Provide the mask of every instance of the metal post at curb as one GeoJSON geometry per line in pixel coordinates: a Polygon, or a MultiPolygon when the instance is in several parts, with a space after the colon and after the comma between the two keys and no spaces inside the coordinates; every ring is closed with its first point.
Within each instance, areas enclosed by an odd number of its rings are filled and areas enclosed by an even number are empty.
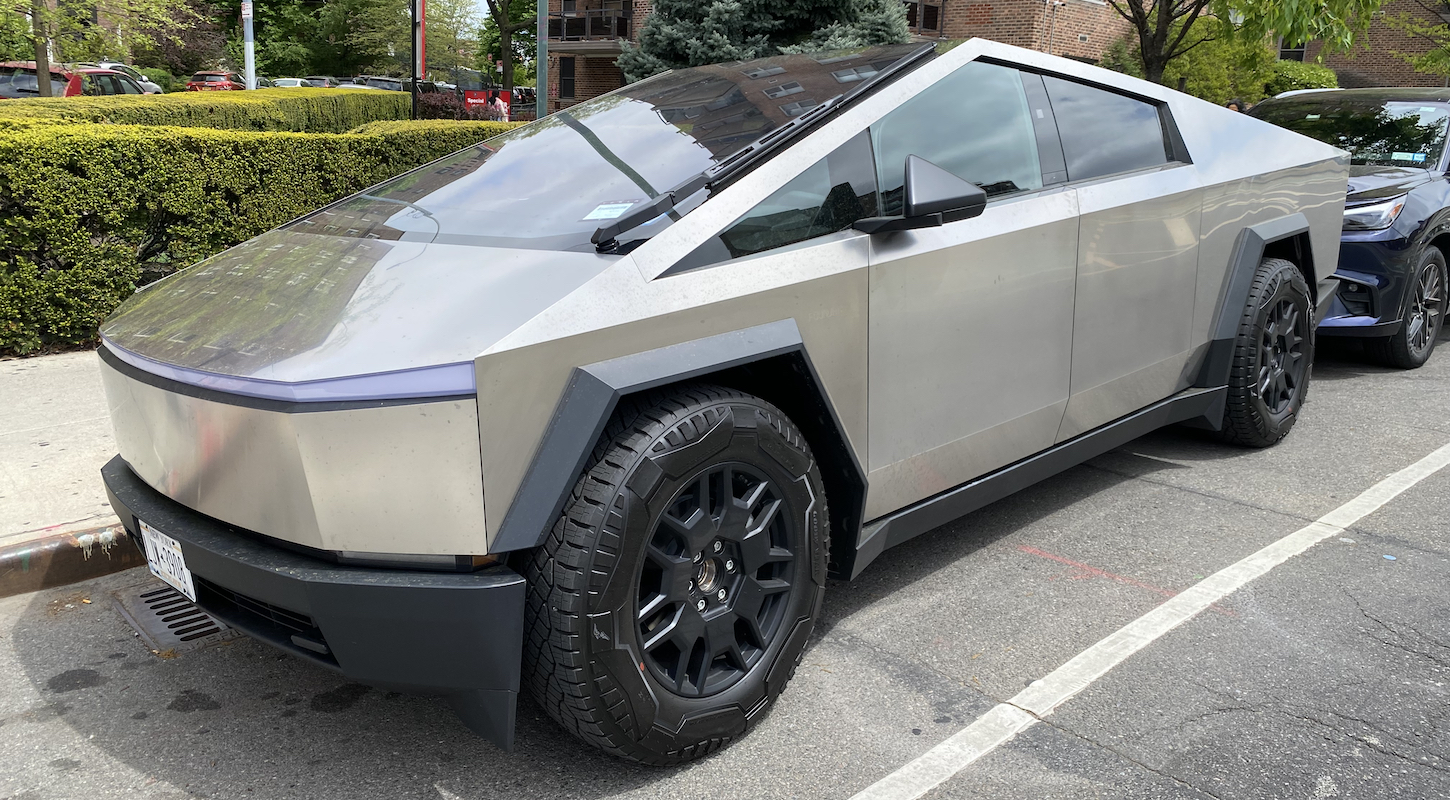
{"type": "Polygon", "coordinates": [[[537,16],[536,88],[536,119],[543,119],[548,113],[547,107],[548,99],[548,0],[537,0],[536,12],[537,16]]]}
{"type": "Polygon", "coordinates": [[[426,76],[425,22],[426,16],[425,0],[410,0],[411,30],[410,67],[411,119],[419,119],[419,90],[418,83],[421,78],[426,76]]]}
{"type": "Polygon", "coordinates": [[[257,88],[255,65],[254,27],[253,16],[253,0],[242,0],[241,10],[244,38],[244,72],[246,88],[251,91],[257,88]]]}

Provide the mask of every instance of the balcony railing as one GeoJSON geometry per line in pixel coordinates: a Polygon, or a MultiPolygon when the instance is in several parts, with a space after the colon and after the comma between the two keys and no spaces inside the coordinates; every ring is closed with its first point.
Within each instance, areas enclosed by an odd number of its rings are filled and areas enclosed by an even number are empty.
{"type": "Polygon", "coordinates": [[[548,23],[549,39],[561,41],[578,41],[624,39],[629,38],[632,9],[593,9],[550,13],[548,23]]]}

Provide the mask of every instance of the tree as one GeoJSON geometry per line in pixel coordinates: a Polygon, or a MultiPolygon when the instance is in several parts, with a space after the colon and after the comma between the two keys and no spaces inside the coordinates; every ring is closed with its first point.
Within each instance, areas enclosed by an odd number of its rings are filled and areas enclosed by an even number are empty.
{"type": "Polygon", "coordinates": [[[426,7],[427,19],[427,46],[426,51],[429,69],[438,70],[450,76],[454,75],[459,67],[473,66],[477,56],[479,20],[474,0],[429,0],[426,7]]]}
{"type": "MultiPolygon", "coordinates": [[[[105,57],[126,58],[137,48],[154,47],[157,42],[170,39],[197,19],[187,0],[60,0],[53,6],[45,0],[0,0],[0,17],[18,14],[29,19],[34,56],[42,73],[48,70],[51,63],[63,60],[79,60],[105,57]]],[[[49,88],[46,81],[39,81],[40,94],[46,97],[49,88]]]]}
{"type": "Polygon", "coordinates": [[[1415,70],[1432,74],[1450,76],[1450,25],[1446,25],[1445,18],[1450,11],[1450,2],[1428,2],[1416,0],[1423,13],[1413,14],[1402,11],[1384,16],[1384,21],[1390,27],[1403,33],[1411,38],[1430,44],[1428,52],[1418,53],[1392,52],[1412,66],[1415,70]]]}
{"type": "Polygon", "coordinates": [[[493,59],[503,62],[501,81],[504,90],[511,92],[515,86],[515,58],[524,59],[529,48],[520,50],[514,38],[515,34],[532,29],[537,25],[536,4],[531,0],[486,0],[489,14],[480,36],[480,52],[487,55],[490,60],[479,65],[480,70],[491,76],[493,59]]]}
{"type": "MultiPolygon", "coordinates": [[[[1205,41],[1174,59],[1165,68],[1162,83],[1176,87],[1182,85],[1187,93],[1216,104],[1224,104],[1233,99],[1249,103],[1258,102],[1267,94],[1267,86],[1275,77],[1276,52],[1270,48],[1267,41],[1246,41],[1240,38],[1218,38],[1205,41]]],[[[1142,78],[1143,72],[1137,46],[1128,38],[1117,40],[1105,53],[1099,65],[1142,78]]]]}
{"type": "Polygon", "coordinates": [[[788,50],[793,51],[896,43],[908,40],[904,4],[891,0],[657,0],[639,35],[638,46],[627,45],[616,63],[632,81],[672,68],[762,57],[788,50]]]}
{"type": "Polygon", "coordinates": [[[1261,42],[1271,37],[1298,42],[1321,40],[1327,50],[1346,50],[1366,28],[1372,15],[1378,10],[1382,0],[1107,0],[1115,11],[1130,23],[1138,41],[1138,50],[1144,78],[1163,84],[1165,70],[1170,62],[1206,42],[1224,38],[1236,38],[1246,41],[1261,42]]]}

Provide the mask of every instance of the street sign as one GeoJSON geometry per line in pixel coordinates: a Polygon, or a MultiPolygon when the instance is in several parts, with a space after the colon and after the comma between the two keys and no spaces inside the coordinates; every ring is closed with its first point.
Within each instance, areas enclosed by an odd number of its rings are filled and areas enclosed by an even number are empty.
{"type": "Polygon", "coordinates": [[[242,19],[253,19],[253,3],[249,0],[244,0],[241,4],[241,15],[242,19]]]}

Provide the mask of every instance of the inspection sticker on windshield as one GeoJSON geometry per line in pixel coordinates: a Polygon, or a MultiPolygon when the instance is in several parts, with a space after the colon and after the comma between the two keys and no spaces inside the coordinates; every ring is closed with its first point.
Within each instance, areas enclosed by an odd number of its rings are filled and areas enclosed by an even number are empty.
{"type": "Polygon", "coordinates": [[[1392,153],[1392,160],[1419,162],[1424,162],[1426,159],[1426,153],[1413,153],[1396,151],[1392,153]]]}
{"type": "Polygon", "coordinates": [[[590,213],[583,217],[583,221],[609,220],[618,218],[635,205],[641,201],[637,200],[629,200],[627,201],[607,201],[596,206],[590,213]]]}

